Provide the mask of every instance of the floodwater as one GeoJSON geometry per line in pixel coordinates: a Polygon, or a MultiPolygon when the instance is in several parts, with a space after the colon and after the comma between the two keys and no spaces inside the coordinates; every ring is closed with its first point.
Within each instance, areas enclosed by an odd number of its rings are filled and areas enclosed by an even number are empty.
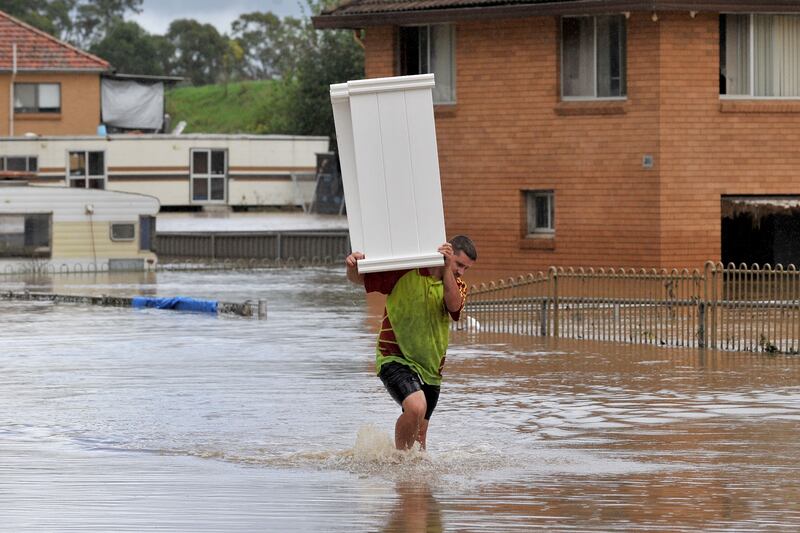
{"type": "Polygon", "coordinates": [[[431,422],[427,452],[393,452],[391,434],[398,411],[373,374],[374,331],[381,305],[344,281],[343,269],[302,269],[243,272],[160,272],[156,274],[80,276],[30,280],[0,277],[0,290],[50,290],[60,293],[183,295],[227,301],[268,300],[268,319],[0,300],[0,531],[512,532],[517,531],[783,531],[800,529],[800,358],[711,352],[539,339],[453,335],[441,400],[431,422]]]}

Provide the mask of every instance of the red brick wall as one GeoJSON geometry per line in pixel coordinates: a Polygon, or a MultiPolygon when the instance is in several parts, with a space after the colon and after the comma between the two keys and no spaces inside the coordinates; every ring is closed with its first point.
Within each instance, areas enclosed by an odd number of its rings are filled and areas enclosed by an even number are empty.
{"type": "MultiPolygon", "coordinates": [[[[436,108],[437,132],[447,232],[472,235],[479,249],[478,278],[482,272],[520,273],[555,266],[701,266],[705,260],[720,258],[720,194],[799,192],[797,173],[800,151],[793,149],[798,139],[797,114],[743,112],[778,107],[795,108],[792,103],[719,103],[718,16],[704,13],[691,18],[688,12],[662,14],[656,23],[646,14],[632,14],[628,22],[627,101],[614,103],[560,102],[558,18],[551,17],[457,23],[456,28],[456,105],[436,108]],[[525,189],[554,189],[556,229],[552,249],[542,249],[540,240],[522,239],[522,194],[525,189]],[[656,162],[652,169],[643,168],[642,157],[651,154],[656,162]]],[[[394,28],[369,28],[366,35],[366,72],[369,77],[394,75],[394,28]]]]}

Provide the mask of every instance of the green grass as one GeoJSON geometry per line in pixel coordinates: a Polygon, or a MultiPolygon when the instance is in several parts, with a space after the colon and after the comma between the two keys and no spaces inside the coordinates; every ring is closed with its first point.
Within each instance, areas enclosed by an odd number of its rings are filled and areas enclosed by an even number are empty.
{"type": "Polygon", "coordinates": [[[166,108],[171,117],[171,123],[173,128],[182,120],[187,122],[184,133],[234,133],[257,134],[286,133],[286,109],[290,87],[284,82],[271,80],[228,83],[227,90],[223,84],[194,87],[180,87],[167,92],[166,99],[166,108]]]}

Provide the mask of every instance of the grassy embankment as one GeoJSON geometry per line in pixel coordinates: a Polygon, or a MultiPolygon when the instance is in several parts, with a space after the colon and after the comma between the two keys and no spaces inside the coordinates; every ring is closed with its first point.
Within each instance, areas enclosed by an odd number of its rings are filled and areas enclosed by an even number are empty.
{"type": "Polygon", "coordinates": [[[180,87],[167,92],[166,99],[166,108],[171,117],[171,127],[174,128],[182,119],[188,123],[183,133],[236,133],[257,134],[286,133],[286,124],[287,86],[280,81],[265,80],[228,83],[227,93],[223,84],[194,87],[180,87]]]}

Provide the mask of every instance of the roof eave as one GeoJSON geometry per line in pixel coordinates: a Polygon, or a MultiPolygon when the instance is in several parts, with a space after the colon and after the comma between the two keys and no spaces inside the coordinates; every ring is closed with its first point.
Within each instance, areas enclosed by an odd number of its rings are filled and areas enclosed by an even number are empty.
{"type": "MultiPolygon", "coordinates": [[[[57,73],[65,73],[63,74],[77,73],[84,74],[89,73],[102,74],[110,71],[110,69],[90,68],[25,68],[17,67],[16,72],[19,73],[44,73],[48,74],[57,73]]],[[[13,68],[5,67],[0,67],[0,72],[7,73],[13,72],[13,68]]]]}
{"type": "Polygon", "coordinates": [[[771,0],[762,2],[751,0],[684,1],[666,0],[578,0],[571,2],[548,2],[532,4],[398,11],[374,13],[362,13],[349,15],[323,14],[311,18],[315,29],[359,29],[371,26],[429,23],[441,23],[465,20],[510,18],[534,16],[552,16],[620,12],[644,11],[649,12],[682,11],[715,12],[800,12],[800,3],[795,0],[771,0]]]}

